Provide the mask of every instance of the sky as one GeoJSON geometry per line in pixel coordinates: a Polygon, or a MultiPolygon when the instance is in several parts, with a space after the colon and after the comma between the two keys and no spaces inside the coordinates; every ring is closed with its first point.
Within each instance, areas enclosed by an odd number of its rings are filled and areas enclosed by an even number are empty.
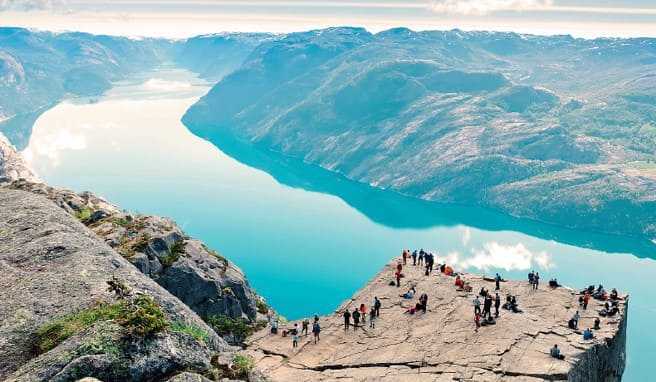
{"type": "Polygon", "coordinates": [[[605,37],[656,37],[656,0],[242,0],[0,0],[0,26],[20,26],[43,30],[64,31],[82,31],[100,34],[181,38],[202,34],[230,31],[262,31],[283,33],[336,26],[362,26],[373,32],[401,26],[416,30],[442,30],[449,29],[511,31],[546,35],[565,34],[586,38],[605,37]]]}

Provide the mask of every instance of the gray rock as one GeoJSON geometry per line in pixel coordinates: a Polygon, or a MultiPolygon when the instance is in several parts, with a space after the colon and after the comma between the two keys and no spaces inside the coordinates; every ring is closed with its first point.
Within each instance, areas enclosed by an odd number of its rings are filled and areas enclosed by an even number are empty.
{"type": "Polygon", "coordinates": [[[183,372],[167,380],[167,382],[211,382],[211,380],[201,375],[193,373],[185,372],[183,372]]]}
{"type": "Polygon", "coordinates": [[[26,192],[0,188],[0,272],[4,275],[0,280],[0,350],[0,380],[23,381],[73,380],[87,376],[95,376],[106,381],[151,379],[185,370],[205,370],[210,366],[211,353],[219,351],[231,351],[230,347],[190,309],[105,244],[85,226],[43,197],[26,192]],[[114,297],[107,289],[107,281],[113,277],[121,280],[135,293],[139,292],[149,294],[159,304],[170,322],[179,322],[199,328],[207,333],[207,341],[199,342],[187,334],[169,331],[160,332],[153,340],[121,336],[115,324],[78,333],[44,354],[34,355],[34,339],[38,328],[55,319],[92,306],[99,301],[111,302],[114,297]],[[94,354],[84,354],[83,349],[99,335],[110,336],[110,340],[125,339],[121,346],[94,354]],[[118,375],[108,371],[108,365],[122,365],[125,370],[118,375]],[[77,375],[75,370],[81,370],[90,375],[77,375]],[[109,356],[119,358],[119,362],[109,356]]]}

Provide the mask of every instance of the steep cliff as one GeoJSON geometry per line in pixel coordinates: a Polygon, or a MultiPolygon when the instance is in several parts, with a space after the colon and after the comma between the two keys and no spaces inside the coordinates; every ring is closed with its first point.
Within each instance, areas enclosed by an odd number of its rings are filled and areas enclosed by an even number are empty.
{"type": "MultiPolygon", "coordinates": [[[[436,271],[426,277],[423,267],[409,265],[404,268],[401,289],[393,283],[397,260],[387,266],[360,291],[338,308],[334,315],[319,318],[322,329],[320,341],[315,345],[311,336],[302,336],[298,348],[292,348],[291,339],[262,330],[248,340],[248,353],[257,360],[257,368],[274,381],[323,381],[339,379],[389,381],[529,381],[550,380],[583,382],[592,381],[620,381],[624,368],[628,296],[623,296],[619,302],[619,313],[611,317],[603,317],[598,314],[604,303],[593,299],[586,311],[578,306],[578,292],[564,287],[550,288],[545,281],[534,291],[527,282],[501,281],[499,294],[503,304],[508,294],[515,296],[521,313],[515,313],[502,308],[495,323],[475,330],[472,301],[483,286],[494,294],[495,285],[492,279],[470,274],[461,274],[462,278],[473,287],[471,292],[457,289],[454,284],[455,278],[436,271]],[[353,311],[363,304],[370,308],[375,295],[381,300],[382,307],[374,328],[369,326],[370,317],[356,329],[344,330],[343,310],[353,311]],[[423,292],[428,296],[427,311],[408,314],[408,309],[413,308],[423,292]],[[601,318],[600,328],[594,331],[594,340],[583,340],[581,330],[594,327],[594,318],[601,318]],[[578,309],[581,315],[577,331],[568,328],[568,321],[578,309]],[[560,360],[550,357],[550,348],[557,344],[566,359],[560,360]],[[414,286],[417,291],[413,299],[405,299],[399,295],[414,286]]],[[[291,329],[292,322],[279,329],[291,329]]]]}

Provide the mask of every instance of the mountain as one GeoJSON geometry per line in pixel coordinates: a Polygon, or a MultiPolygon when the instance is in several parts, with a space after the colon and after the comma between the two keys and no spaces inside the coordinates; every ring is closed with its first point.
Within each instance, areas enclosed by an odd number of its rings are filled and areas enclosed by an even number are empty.
{"type": "Polygon", "coordinates": [[[292,34],[260,44],[238,69],[220,81],[209,93],[188,110],[182,121],[196,134],[216,143],[225,133],[260,147],[314,164],[357,181],[426,200],[481,205],[514,215],[569,227],[656,238],[656,39],[575,39],[569,36],[538,36],[509,33],[446,31],[416,32],[401,28],[373,34],[359,28],[333,28],[292,34]]]}
{"type": "Polygon", "coordinates": [[[29,140],[32,125],[39,115],[66,97],[93,96],[99,95],[111,87],[111,82],[123,79],[128,75],[151,67],[159,63],[167,56],[171,43],[167,41],[150,39],[134,40],[128,38],[94,35],[83,33],[64,33],[36,32],[21,28],[0,28],[0,131],[15,145],[20,149],[24,148],[29,140]]]}
{"type": "Polygon", "coordinates": [[[220,34],[201,35],[178,42],[174,60],[176,64],[197,73],[206,79],[218,80],[240,67],[243,62],[258,45],[265,41],[272,40],[277,36],[264,33],[218,33],[220,34]]]}

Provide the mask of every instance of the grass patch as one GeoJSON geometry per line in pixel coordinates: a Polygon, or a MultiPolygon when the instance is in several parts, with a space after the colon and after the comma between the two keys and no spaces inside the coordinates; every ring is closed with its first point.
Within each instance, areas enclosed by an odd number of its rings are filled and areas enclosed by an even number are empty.
{"type": "Polygon", "coordinates": [[[171,331],[186,334],[194,338],[199,342],[203,343],[207,343],[209,339],[209,334],[204,330],[192,324],[187,324],[183,322],[177,321],[172,323],[170,329],[171,331]]]}
{"type": "Polygon", "coordinates": [[[233,358],[233,368],[234,378],[247,379],[249,374],[253,369],[255,365],[253,358],[245,355],[240,354],[236,354],[233,358]]]}
{"type": "Polygon", "coordinates": [[[38,329],[36,333],[37,339],[36,351],[40,354],[49,351],[65,340],[77,333],[90,327],[96,322],[116,319],[121,315],[124,309],[123,302],[112,304],[102,304],[67,315],[45,324],[38,329]]]}
{"type": "Polygon", "coordinates": [[[70,337],[92,326],[98,322],[113,320],[125,328],[129,333],[140,336],[145,336],[159,332],[168,327],[168,321],[158,304],[149,295],[140,295],[132,300],[121,300],[113,304],[103,303],[56,319],[41,326],[36,333],[36,347],[35,352],[39,354],[49,351],[70,337]]]}
{"type": "Polygon", "coordinates": [[[247,320],[240,318],[233,318],[223,315],[210,316],[206,321],[220,336],[232,335],[239,341],[241,341],[254,332],[254,329],[247,320]]]}

